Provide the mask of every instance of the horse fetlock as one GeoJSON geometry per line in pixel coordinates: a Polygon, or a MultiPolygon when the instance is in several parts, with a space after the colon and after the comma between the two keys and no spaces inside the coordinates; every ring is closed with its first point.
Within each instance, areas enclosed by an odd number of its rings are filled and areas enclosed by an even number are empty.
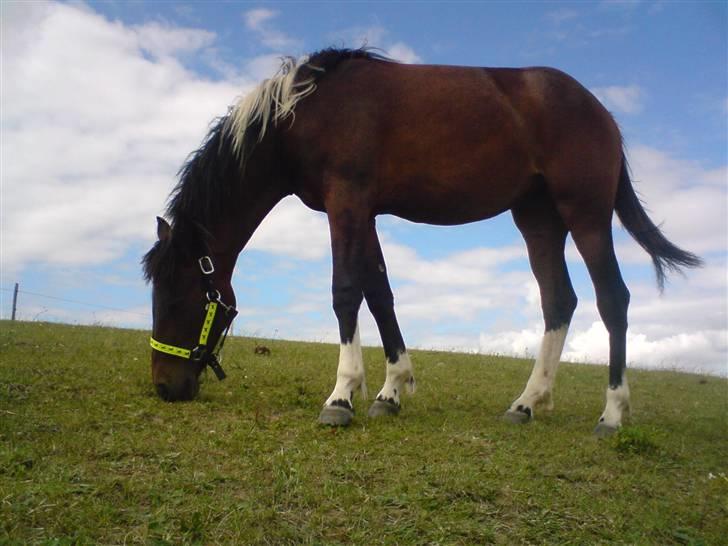
{"type": "Polygon", "coordinates": [[[534,395],[532,398],[531,407],[541,409],[547,411],[552,411],[554,407],[553,397],[550,390],[542,390],[534,395]]]}
{"type": "Polygon", "coordinates": [[[410,394],[414,392],[415,384],[414,377],[412,376],[411,371],[406,374],[388,374],[384,385],[375,400],[384,401],[382,400],[392,401],[393,404],[400,405],[401,395],[403,388],[410,394]]]}
{"type": "Polygon", "coordinates": [[[339,375],[337,378],[337,382],[333,391],[326,401],[324,406],[329,406],[337,404],[341,405],[345,401],[349,407],[353,407],[353,401],[354,395],[357,389],[361,389],[362,394],[365,400],[367,396],[366,382],[362,376],[350,377],[339,375]]]}
{"type": "Polygon", "coordinates": [[[364,400],[368,400],[368,391],[365,377],[363,373],[356,377],[351,377],[346,381],[347,387],[350,393],[350,398],[353,399],[354,393],[359,389],[361,395],[364,400]]]}
{"type": "Polygon", "coordinates": [[[529,418],[533,418],[534,410],[537,409],[547,411],[552,411],[554,407],[553,399],[551,391],[545,388],[528,389],[517,399],[512,404],[508,411],[523,412],[528,414],[529,418]]]}
{"type": "Polygon", "coordinates": [[[416,389],[416,382],[414,377],[412,364],[408,354],[405,352],[399,354],[399,359],[395,362],[387,362],[387,371],[385,383],[377,398],[392,398],[398,403],[403,387],[407,390],[408,394],[413,394],[416,389]]]}
{"type": "MultiPolygon", "coordinates": [[[[622,426],[622,420],[630,415],[630,392],[625,380],[622,385],[608,388],[606,396],[607,400],[605,409],[599,420],[597,428],[602,432],[609,430],[613,432],[622,426]]],[[[598,433],[597,429],[594,433],[598,433]]]]}
{"type": "Polygon", "coordinates": [[[406,388],[408,394],[414,394],[416,391],[416,381],[414,377],[414,375],[410,374],[410,376],[405,382],[405,390],[406,388]]]}

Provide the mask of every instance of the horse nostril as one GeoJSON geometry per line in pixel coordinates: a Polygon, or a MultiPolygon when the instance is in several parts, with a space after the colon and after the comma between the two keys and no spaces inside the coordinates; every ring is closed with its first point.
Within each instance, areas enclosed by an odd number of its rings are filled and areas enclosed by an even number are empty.
{"type": "Polygon", "coordinates": [[[168,401],[170,400],[170,393],[168,388],[166,384],[162,383],[161,383],[154,385],[156,386],[156,390],[158,394],[163,400],[168,401]]]}

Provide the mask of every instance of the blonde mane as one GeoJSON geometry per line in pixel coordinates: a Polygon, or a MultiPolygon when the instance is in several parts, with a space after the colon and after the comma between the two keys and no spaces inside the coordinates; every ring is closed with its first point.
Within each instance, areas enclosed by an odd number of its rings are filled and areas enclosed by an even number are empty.
{"type": "MultiPolygon", "coordinates": [[[[252,136],[247,129],[254,124],[258,125],[257,139],[259,143],[263,138],[270,123],[276,124],[294,115],[294,109],[297,103],[316,89],[316,84],[313,76],[303,81],[296,82],[296,77],[299,69],[308,63],[310,57],[304,56],[297,60],[291,57],[283,57],[281,66],[275,76],[262,82],[252,91],[241,99],[232,107],[224,127],[225,132],[232,138],[233,152],[243,161],[246,139],[252,136]]],[[[324,70],[308,65],[312,70],[324,70]]]]}

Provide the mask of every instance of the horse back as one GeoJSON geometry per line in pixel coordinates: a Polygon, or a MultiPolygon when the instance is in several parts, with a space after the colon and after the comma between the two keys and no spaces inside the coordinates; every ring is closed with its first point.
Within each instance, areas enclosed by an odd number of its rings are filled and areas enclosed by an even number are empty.
{"type": "Polygon", "coordinates": [[[554,165],[559,166],[559,155],[593,141],[592,148],[620,147],[619,135],[609,114],[585,88],[563,72],[548,68],[484,68],[402,64],[357,58],[340,64],[334,72],[322,78],[316,91],[298,106],[295,122],[283,137],[295,165],[299,195],[313,207],[325,210],[327,195],[352,191],[376,213],[390,213],[415,221],[444,224],[454,224],[484,219],[508,209],[532,188],[554,165]]]}

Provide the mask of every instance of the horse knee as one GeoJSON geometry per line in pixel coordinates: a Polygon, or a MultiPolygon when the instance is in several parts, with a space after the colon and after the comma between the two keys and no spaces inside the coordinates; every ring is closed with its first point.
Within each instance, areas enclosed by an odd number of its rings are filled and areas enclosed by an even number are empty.
{"type": "Polygon", "coordinates": [[[339,324],[340,339],[342,343],[349,343],[353,338],[355,330],[357,326],[357,319],[358,313],[363,297],[361,290],[351,285],[346,286],[338,286],[333,288],[333,309],[339,324]]]}
{"type": "Polygon", "coordinates": [[[357,312],[361,304],[363,297],[362,291],[353,285],[345,285],[343,286],[335,286],[332,291],[332,304],[334,312],[337,317],[357,312]]]}

